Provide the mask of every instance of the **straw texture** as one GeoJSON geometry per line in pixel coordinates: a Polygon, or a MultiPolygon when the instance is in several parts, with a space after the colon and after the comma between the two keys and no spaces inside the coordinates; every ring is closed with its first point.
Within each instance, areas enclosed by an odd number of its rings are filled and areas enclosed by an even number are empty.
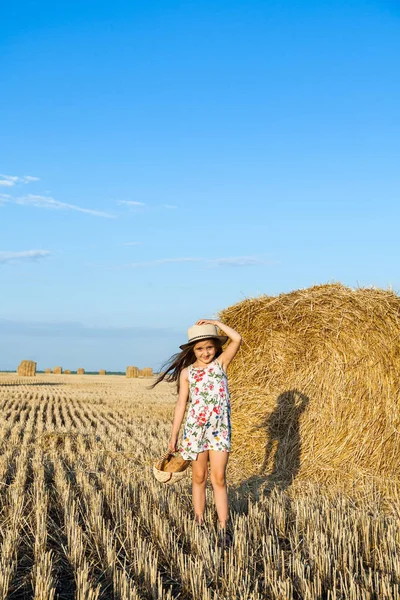
{"type": "Polygon", "coordinates": [[[139,375],[139,371],[138,367],[134,366],[127,366],[126,371],[126,377],[129,378],[137,378],[139,375]]]}
{"type": "Polygon", "coordinates": [[[145,377],[152,377],[153,375],[153,369],[150,367],[144,367],[139,373],[140,376],[145,377]]]}
{"type": "Polygon", "coordinates": [[[23,360],[18,367],[17,371],[18,375],[23,376],[35,376],[36,374],[36,367],[37,363],[33,361],[27,360],[23,360]]]}
{"type": "Polygon", "coordinates": [[[190,464],[190,461],[183,459],[179,453],[172,453],[167,452],[153,467],[153,473],[156,479],[162,483],[172,484],[178,482],[185,476],[185,472],[190,464]]]}
{"type": "Polygon", "coordinates": [[[260,473],[268,474],[271,481],[289,481],[296,477],[321,482],[353,482],[360,477],[371,476],[383,479],[400,476],[400,297],[391,291],[369,288],[351,289],[339,284],[327,284],[272,297],[265,296],[245,300],[221,312],[221,320],[241,333],[243,337],[242,348],[228,370],[232,403],[233,446],[232,465],[242,479],[260,473]]]}

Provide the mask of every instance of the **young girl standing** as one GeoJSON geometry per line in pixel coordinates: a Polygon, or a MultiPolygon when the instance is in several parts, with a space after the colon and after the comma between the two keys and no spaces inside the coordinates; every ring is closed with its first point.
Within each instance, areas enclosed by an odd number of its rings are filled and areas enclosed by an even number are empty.
{"type": "Polygon", "coordinates": [[[208,473],[208,462],[210,466],[210,477],[213,488],[221,535],[220,540],[223,545],[230,545],[231,537],[226,528],[228,517],[228,501],[226,483],[226,472],[231,442],[230,403],[226,372],[228,366],[236,354],[241,344],[241,335],[220,321],[201,319],[188,330],[188,342],[180,346],[181,352],[173,356],[154,385],[163,380],[177,382],[178,396],[168,448],[172,453],[177,450],[178,437],[185,412],[188,399],[189,403],[186,422],[181,445],[179,451],[183,458],[192,461],[192,495],[196,522],[202,524],[206,500],[206,484],[208,473]],[[230,344],[223,352],[222,345],[230,338],[230,344]],[[223,336],[218,335],[217,327],[227,335],[223,336]]]}

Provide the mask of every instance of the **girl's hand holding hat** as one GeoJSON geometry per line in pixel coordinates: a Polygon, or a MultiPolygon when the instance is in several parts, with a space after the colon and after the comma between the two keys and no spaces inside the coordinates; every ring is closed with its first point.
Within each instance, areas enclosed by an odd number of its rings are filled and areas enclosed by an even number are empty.
{"type": "Polygon", "coordinates": [[[176,451],[177,451],[177,438],[171,437],[168,444],[168,451],[172,453],[176,451]]]}
{"type": "Polygon", "coordinates": [[[196,322],[196,326],[207,325],[212,325],[218,328],[230,338],[230,340],[240,345],[241,339],[240,334],[230,327],[218,320],[214,319],[201,319],[196,322]]]}

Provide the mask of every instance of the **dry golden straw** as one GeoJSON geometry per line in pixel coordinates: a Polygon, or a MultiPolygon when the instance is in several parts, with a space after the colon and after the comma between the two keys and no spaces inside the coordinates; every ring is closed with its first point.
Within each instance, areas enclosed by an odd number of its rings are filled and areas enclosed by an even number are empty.
{"type": "Polygon", "coordinates": [[[106,375],[106,370],[102,370],[104,369],[100,370],[99,371],[99,375],[106,375]]]}
{"type": "Polygon", "coordinates": [[[46,374],[50,374],[51,373],[51,369],[49,368],[48,367],[45,371],[46,374]]]}
{"type": "Polygon", "coordinates": [[[61,366],[56,366],[55,368],[54,366],[53,373],[56,374],[62,374],[63,370],[61,366]]]}
{"type": "Polygon", "coordinates": [[[77,370],[77,374],[80,375],[81,375],[85,374],[85,370],[82,368],[78,368],[77,370]]]}
{"type": "Polygon", "coordinates": [[[36,362],[28,360],[23,360],[18,367],[17,371],[18,375],[23,376],[27,376],[31,377],[36,375],[36,362]]]}
{"type": "Polygon", "coordinates": [[[138,367],[134,366],[128,366],[126,369],[126,377],[129,378],[137,378],[139,375],[139,371],[138,367]]]}
{"type": "Polygon", "coordinates": [[[0,375],[0,597],[52,600],[56,598],[145,600],[395,600],[400,598],[400,493],[400,487],[388,478],[386,498],[370,482],[350,496],[336,489],[298,482],[285,491],[278,489],[249,498],[250,483],[228,487],[233,547],[223,550],[217,547],[218,533],[210,488],[203,528],[194,524],[189,476],[169,487],[154,479],[152,465],[166,450],[176,398],[176,386],[163,383],[151,390],[147,379],[132,381],[112,374],[100,381],[97,375],[74,378],[50,378],[39,373],[35,382],[10,373],[0,375]]]}
{"type": "Polygon", "coordinates": [[[153,375],[153,369],[150,367],[146,367],[142,369],[139,374],[143,377],[152,377],[153,375]]]}
{"type": "Polygon", "coordinates": [[[64,374],[71,374],[71,370],[66,370],[65,369],[64,374]]]}
{"type": "Polygon", "coordinates": [[[243,335],[242,348],[230,367],[230,387],[232,398],[233,464],[243,477],[265,472],[271,481],[289,481],[296,477],[322,482],[350,483],[361,477],[392,478],[400,476],[400,297],[393,292],[372,288],[351,289],[340,284],[318,286],[273,297],[264,296],[245,300],[221,312],[221,319],[243,335]]]}

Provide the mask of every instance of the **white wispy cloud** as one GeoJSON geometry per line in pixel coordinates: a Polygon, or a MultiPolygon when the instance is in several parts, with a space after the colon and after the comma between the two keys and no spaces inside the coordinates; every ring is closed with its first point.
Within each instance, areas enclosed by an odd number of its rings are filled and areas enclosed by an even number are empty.
{"type": "Polygon", "coordinates": [[[40,178],[27,175],[29,176],[25,176],[22,178],[24,183],[28,183],[38,181],[40,180],[40,178]]]}
{"type": "Polygon", "coordinates": [[[201,264],[206,268],[239,267],[245,267],[277,264],[272,261],[264,257],[252,256],[241,256],[237,257],[225,257],[212,259],[201,257],[188,257],[164,258],[147,261],[135,262],[109,268],[112,270],[150,268],[158,267],[170,264],[183,263],[196,263],[201,264]]]}
{"type": "Polygon", "coordinates": [[[255,266],[263,264],[272,264],[272,262],[265,259],[253,256],[244,256],[240,257],[226,257],[214,259],[209,262],[211,267],[223,267],[225,266],[230,267],[255,266]]]}
{"type": "Polygon", "coordinates": [[[175,210],[179,206],[171,204],[166,204],[150,205],[146,203],[138,201],[124,200],[116,200],[116,204],[120,206],[124,206],[128,207],[132,209],[144,209],[152,211],[162,209],[175,210]]]}
{"type": "Polygon", "coordinates": [[[71,204],[58,201],[49,196],[45,196],[28,194],[28,195],[15,198],[14,200],[15,204],[32,206],[40,208],[59,210],[69,210],[76,211],[104,218],[115,218],[115,216],[105,212],[86,208],[71,204]]]}
{"type": "Polygon", "coordinates": [[[16,262],[25,261],[33,261],[41,259],[48,256],[52,253],[47,250],[26,250],[28,251],[10,252],[0,252],[0,264],[8,264],[16,262]]]}
{"type": "Polygon", "coordinates": [[[20,182],[25,184],[41,180],[37,177],[27,175],[25,176],[13,176],[2,174],[0,174],[0,186],[7,187],[12,187],[20,182]]]}
{"type": "Polygon", "coordinates": [[[136,201],[118,200],[120,201],[116,201],[116,204],[119,205],[124,205],[133,207],[146,206],[146,204],[142,202],[136,201]]]}
{"type": "Polygon", "coordinates": [[[8,202],[11,197],[9,194],[4,194],[0,193],[0,206],[8,202]]]}
{"type": "Polygon", "coordinates": [[[18,179],[17,177],[8,176],[4,175],[0,175],[0,186],[8,187],[12,187],[13,186],[17,183],[18,179]]]}

